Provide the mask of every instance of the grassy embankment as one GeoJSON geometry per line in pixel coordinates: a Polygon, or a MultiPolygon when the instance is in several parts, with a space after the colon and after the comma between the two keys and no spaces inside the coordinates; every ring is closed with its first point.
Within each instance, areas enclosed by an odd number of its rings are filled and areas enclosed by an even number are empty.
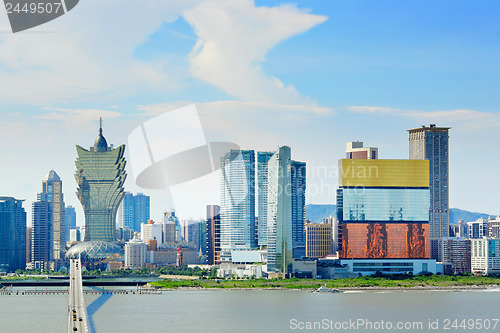
{"type": "Polygon", "coordinates": [[[456,287],[500,285],[500,278],[496,277],[470,276],[442,276],[438,275],[426,276],[406,276],[369,277],[363,277],[332,280],[300,279],[271,279],[217,280],[206,279],[192,280],[164,280],[151,283],[155,287],[174,289],[183,287],[202,288],[218,288],[222,289],[227,288],[247,288],[270,289],[274,288],[289,289],[316,289],[325,284],[330,288],[351,289],[374,288],[441,288],[456,287]]]}

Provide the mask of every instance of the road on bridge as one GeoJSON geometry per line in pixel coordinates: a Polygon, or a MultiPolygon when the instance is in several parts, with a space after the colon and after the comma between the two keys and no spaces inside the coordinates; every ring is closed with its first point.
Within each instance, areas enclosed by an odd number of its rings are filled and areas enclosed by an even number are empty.
{"type": "Polygon", "coordinates": [[[68,332],[72,333],[77,332],[82,332],[86,333],[89,332],[87,313],[83,295],[82,277],[81,270],[81,263],[79,258],[72,258],[70,261],[70,280],[69,295],[68,318],[68,332]]]}

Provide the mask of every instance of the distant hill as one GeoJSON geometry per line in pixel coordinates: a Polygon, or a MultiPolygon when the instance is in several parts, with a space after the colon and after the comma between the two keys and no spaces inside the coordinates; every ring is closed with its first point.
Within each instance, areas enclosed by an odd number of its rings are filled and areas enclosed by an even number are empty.
{"type": "MultiPolygon", "coordinates": [[[[322,222],[323,218],[331,216],[336,216],[336,205],[320,204],[307,204],[306,207],[306,219],[311,221],[313,223],[318,223],[322,222]]],[[[474,221],[480,218],[487,218],[491,216],[483,213],[472,212],[455,208],[451,208],[450,211],[450,224],[456,224],[459,220],[463,220],[466,222],[474,221]]]]}
{"type": "Polygon", "coordinates": [[[472,212],[455,208],[451,208],[450,211],[450,224],[455,224],[460,220],[464,220],[464,222],[468,222],[475,221],[480,218],[488,218],[493,215],[490,215],[482,213],[472,212]]]}
{"type": "Polygon", "coordinates": [[[309,204],[307,205],[306,206],[306,220],[310,220],[313,223],[319,223],[323,221],[323,218],[326,218],[330,216],[336,216],[336,205],[322,204],[309,204]]]}

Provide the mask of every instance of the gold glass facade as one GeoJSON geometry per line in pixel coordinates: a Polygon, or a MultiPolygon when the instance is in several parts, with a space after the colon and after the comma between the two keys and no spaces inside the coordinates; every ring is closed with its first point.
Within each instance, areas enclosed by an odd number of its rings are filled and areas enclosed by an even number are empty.
{"type": "Polygon", "coordinates": [[[339,179],[341,187],[389,187],[412,188],[429,188],[429,160],[381,160],[349,159],[343,159],[339,161],[339,179]]]}
{"type": "Polygon", "coordinates": [[[339,242],[341,246],[339,254],[339,258],[348,259],[359,259],[363,258],[380,259],[392,258],[397,259],[426,259],[430,258],[430,234],[429,223],[367,223],[356,222],[352,223],[343,223],[339,225],[339,242]]]}

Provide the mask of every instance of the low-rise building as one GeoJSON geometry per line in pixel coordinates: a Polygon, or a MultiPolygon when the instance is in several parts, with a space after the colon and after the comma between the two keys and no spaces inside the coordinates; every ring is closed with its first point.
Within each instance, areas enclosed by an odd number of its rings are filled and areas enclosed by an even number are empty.
{"type": "Polygon", "coordinates": [[[471,267],[472,273],[485,275],[500,274],[500,239],[496,239],[485,237],[481,239],[473,239],[471,242],[471,267]]]}
{"type": "Polygon", "coordinates": [[[439,239],[438,245],[439,243],[439,257],[438,261],[445,263],[452,263],[452,273],[455,274],[470,272],[471,270],[471,241],[470,239],[455,237],[446,237],[439,239]]]}

